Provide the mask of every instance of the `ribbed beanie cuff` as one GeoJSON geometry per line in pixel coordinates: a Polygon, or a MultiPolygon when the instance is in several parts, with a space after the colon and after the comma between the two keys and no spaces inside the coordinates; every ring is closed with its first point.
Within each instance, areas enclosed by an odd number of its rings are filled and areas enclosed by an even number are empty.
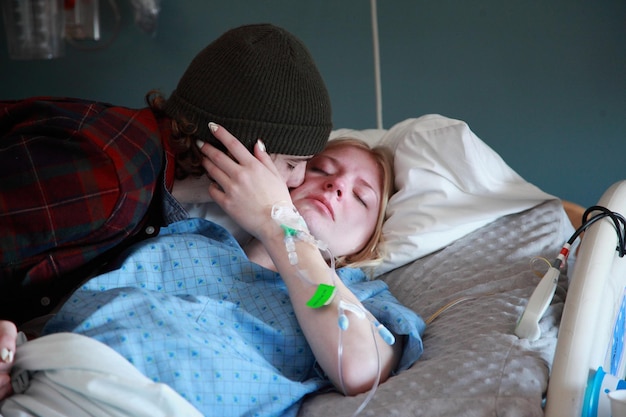
{"type": "Polygon", "coordinates": [[[310,54],[302,42],[283,29],[267,24],[244,26],[228,31],[200,52],[191,63],[168,100],[165,109],[168,116],[176,119],[183,118],[198,125],[198,138],[207,141],[215,141],[208,127],[208,122],[215,122],[225,127],[251,151],[257,139],[263,139],[268,152],[292,155],[310,155],[318,153],[324,148],[332,128],[330,99],[322,78],[310,54]]]}

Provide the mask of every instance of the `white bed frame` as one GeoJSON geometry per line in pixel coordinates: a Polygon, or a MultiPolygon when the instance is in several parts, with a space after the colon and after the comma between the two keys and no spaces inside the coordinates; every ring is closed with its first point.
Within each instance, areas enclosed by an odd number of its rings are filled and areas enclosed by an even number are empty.
{"type": "MultiPolygon", "coordinates": [[[[549,383],[545,413],[545,417],[574,417],[582,415],[589,375],[600,367],[609,372],[612,360],[618,363],[616,375],[622,379],[625,375],[624,361],[625,353],[618,349],[615,354],[611,354],[614,343],[613,335],[619,311],[624,299],[626,284],[626,257],[620,258],[616,249],[618,240],[613,222],[608,218],[595,223],[585,232],[573,270],[561,321],[553,365],[549,383]]],[[[626,180],[616,183],[605,191],[598,204],[622,215],[626,215],[626,180]]],[[[621,328],[619,332],[623,335],[625,329],[621,328]]],[[[599,413],[597,417],[605,417],[599,413]]]]}

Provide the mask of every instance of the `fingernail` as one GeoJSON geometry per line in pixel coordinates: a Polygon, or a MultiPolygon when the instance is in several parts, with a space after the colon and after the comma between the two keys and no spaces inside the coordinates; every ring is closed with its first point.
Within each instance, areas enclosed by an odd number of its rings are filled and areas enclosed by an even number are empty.
{"type": "Polygon", "coordinates": [[[208,125],[209,129],[210,127],[211,132],[215,133],[218,129],[218,125],[212,122],[209,122],[208,125]]]}
{"type": "Polygon", "coordinates": [[[262,152],[266,152],[266,147],[264,143],[261,139],[258,139],[257,141],[259,148],[262,152]]]}
{"type": "Polygon", "coordinates": [[[204,142],[200,140],[196,140],[196,144],[199,150],[202,146],[203,146],[205,142],[204,142]]]}
{"type": "Polygon", "coordinates": [[[13,351],[6,348],[2,348],[0,352],[0,358],[2,362],[6,363],[10,363],[13,361],[14,355],[13,351]]]}

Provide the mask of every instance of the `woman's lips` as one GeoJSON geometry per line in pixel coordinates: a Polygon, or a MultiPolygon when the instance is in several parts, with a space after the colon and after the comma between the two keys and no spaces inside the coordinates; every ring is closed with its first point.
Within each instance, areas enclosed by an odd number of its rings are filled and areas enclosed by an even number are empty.
{"type": "Polygon", "coordinates": [[[332,206],[329,201],[321,197],[310,197],[310,200],[317,206],[321,207],[324,212],[326,212],[334,221],[334,212],[332,206]]]}

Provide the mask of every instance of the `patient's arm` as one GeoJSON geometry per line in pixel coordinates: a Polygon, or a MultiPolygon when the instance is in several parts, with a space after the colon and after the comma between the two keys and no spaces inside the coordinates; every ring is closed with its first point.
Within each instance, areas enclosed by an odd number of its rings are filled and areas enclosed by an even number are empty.
{"type": "MultiPolygon", "coordinates": [[[[369,390],[374,386],[378,372],[379,360],[381,369],[381,383],[387,379],[397,364],[402,352],[401,340],[390,346],[381,337],[379,333],[373,330],[369,319],[359,319],[350,313],[350,323],[348,329],[342,332],[338,331],[338,301],[343,300],[366,310],[355,296],[332,271],[337,294],[330,305],[319,308],[310,308],[306,303],[313,295],[316,288],[301,278],[295,267],[290,264],[283,240],[282,231],[278,230],[275,236],[264,237],[263,242],[288,288],[290,298],[299,323],[318,362],[335,386],[347,395],[355,395],[369,390]],[[338,371],[338,347],[340,342],[343,351],[342,362],[342,372],[338,371]],[[342,336],[341,342],[339,336],[340,332],[342,336]]],[[[330,284],[329,269],[317,248],[305,243],[299,243],[297,251],[299,260],[298,265],[316,283],[330,284]]]]}
{"type": "Polygon", "coordinates": [[[16,349],[17,331],[15,324],[8,321],[0,321],[0,401],[13,393],[10,378],[10,373],[13,363],[13,356],[16,349]]]}
{"type": "MultiPolygon", "coordinates": [[[[351,320],[348,331],[343,332],[341,344],[343,348],[342,373],[338,369],[338,354],[339,338],[337,305],[332,305],[320,308],[311,308],[306,305],[315,292],[317,286],[303,280],[294,266],[290,264],[284,241],[284,232],[278,224],[271,220],[270,215],[273,204],[279,202],[291,203],[291,197],[284,181],[274,166],[269,155],[261,151],[257,144],[254,156],[223,128],[213,133],[223,143],[233,156],[235,160],[208,144],[203,145],[202,152],[208,157],[203,164],[216,183],[210,190],[211,197],[234,219],[251,234],[262,243],[271,258],[272,269],[278,270],[287,287],[298,321],[319,364],[336,386],[351,395],[371,389],[377,378],[379,359],[382,370],[381,381],[386,380],[400,357],[400,343],[391,346],[384,342],[377,332],[373,332],[369,320],[351,320]]],[[[306,243],[298,243],[298,267],[306,272],[313,284],[332,283],[328,265],[317,248],[306,243]]],[[[363,308],[352,292],[336,277],[334,281],[338,292],[333,304],[341,299],[363,308]]],[[[250,259],[265,266],[270,266],[248,255],[250,259]]]]}

